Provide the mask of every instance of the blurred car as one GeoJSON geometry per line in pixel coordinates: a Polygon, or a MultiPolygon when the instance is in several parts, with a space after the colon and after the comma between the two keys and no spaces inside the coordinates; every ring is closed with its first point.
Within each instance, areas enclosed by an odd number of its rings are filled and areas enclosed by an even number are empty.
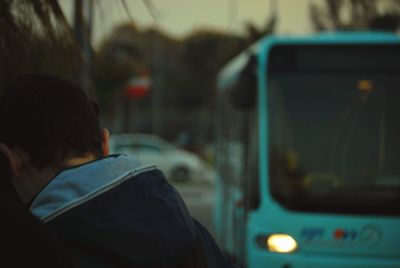
{"type": "Polygon", "coordinates": [[[157,136],[148,134],[113,134],[110,139],[110,152],[113,154],[125,154],[137,160],[143,165],[150,164],[156,164],[159,169],[163,171],[169,181],[177,182],[196,181],[212,182],[216,173],[203,161],[195,154],[189,152],[179,148],[172,144],[157,136]]]}

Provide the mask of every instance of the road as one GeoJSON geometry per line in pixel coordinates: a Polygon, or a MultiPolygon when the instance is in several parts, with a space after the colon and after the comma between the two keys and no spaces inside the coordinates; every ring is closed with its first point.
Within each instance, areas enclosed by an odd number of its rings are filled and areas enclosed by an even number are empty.
{"type": "Polygon", "coordinates": [[[213,235],[213,214],[214,192],[214,186],[211,184],[199,183],[193,182],[195,183],[184,183],[174,184],[174,185],[184,200],[191,214],[198,220],[207,227],[207,228],[213,235]]]}

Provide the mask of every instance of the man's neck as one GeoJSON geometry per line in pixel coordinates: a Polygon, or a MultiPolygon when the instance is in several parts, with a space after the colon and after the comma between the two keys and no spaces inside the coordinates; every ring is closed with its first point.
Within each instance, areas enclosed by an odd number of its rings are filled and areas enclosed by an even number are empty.
{"type": "Polygon", "coordinates": [[[34,198],[51,180],[57,172],[53,170],[49,169],[41,169],[40,171],[34,168],[27,168],[20,176],[12,178],[18,195],[23,203],[27,206],[31,203],[34,198]]]}
{"type": "Polygon", "coordinates": [[[64,168],[68,168],[81,165],[96,160],[96,158],[94,155],[90,154],[90,155],[82,157],[75,157],[71,158],[66,161],[65,162],[64,166],[66,167],[64,168]]]}
{"type": "MultiPolygon", "coordinates": [[[[51,168],[46,168],[39,170],[33,167],[26,167],[22,175],[14,179],[15,187],[20,198],[24,204],[28,206],[33,200],[36,196],[56,175],[56,174],[63,169],[59,170],[51,168]]],[[[63,168],[69,168],[87,163],[92,161],[96,159],[96,157],[92,155],[81,157],[73,157],[69,159],[63,164],[63,168]]]]}

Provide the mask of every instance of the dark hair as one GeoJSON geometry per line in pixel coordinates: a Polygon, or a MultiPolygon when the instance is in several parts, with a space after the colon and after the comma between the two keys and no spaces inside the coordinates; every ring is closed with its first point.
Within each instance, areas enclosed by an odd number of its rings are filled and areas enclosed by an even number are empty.
{"type": "Polygon", "coordinates": [[[31,160],[33,165],[39,168],[49,167],[58,168],[70,157],[84,156],[91,153],[97,157],[101,156],[101,130],[99,125],[98,108],[77,85],[55,77],[32,75],[24,75],[15,80],[6,90],[4,95],[0,99],[0,140],[12,148],[16,147],[27,153],[31,160]]]}
{"type": "Polygon", "coordinates": [[[0,152],[0,194],[7,193],[13,193],[16,197],[16,193],[13,185],[11,179],[12,174],[11,169],[11,167],[7,157],[6,156],[1,150],[0,152]]]}

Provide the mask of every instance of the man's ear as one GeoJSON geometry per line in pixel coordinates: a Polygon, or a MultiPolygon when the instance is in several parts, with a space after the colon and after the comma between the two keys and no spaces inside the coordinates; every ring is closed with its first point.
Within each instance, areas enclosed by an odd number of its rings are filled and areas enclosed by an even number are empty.
{"type": "Polygon", "coordinates": [[[102,141],[102,146],[103,156],[108,156],[110,153],[109,144],[109,140],[110,134],[108,129],[103,128],[101,131],[102,141]]]}
{"type": "Polygon", "coordinates": [[[22,172],[22,166],[23,168],[22,160],[19,154],[11,149],[5,144],[4,143],[0,143],[0,150],[7,158],[10,164],[11,171],[13,176],[20,176],[22,172]]]}

